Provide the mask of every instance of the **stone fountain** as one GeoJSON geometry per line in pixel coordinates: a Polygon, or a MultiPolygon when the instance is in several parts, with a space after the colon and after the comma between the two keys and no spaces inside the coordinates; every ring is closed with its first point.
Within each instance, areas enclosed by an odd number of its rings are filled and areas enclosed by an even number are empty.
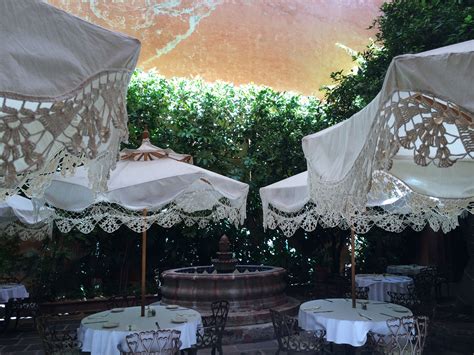
{"type": "Polygon", "coordinates": [[[215,269],[219,273],[228,273],[236,271],[236,267],[238,260],[233,258],[233,254],[230,250],[230,242],[227,236],[223,235],[220,239],[219,244],[219,250],[217,253],[217,259],[213,259],[211,260],[215,269]]]}
{"type": "Polygon", "coordinates": [[[237,261],[230,250],[230,243],[228,237],[223,235],[219,242],[219,250],[212,266],[189,267],[167,270],[162,273],[162,302],[168,304],[175,304],[195,309],[204,315],[209,313],[211,303],[218,300],[227,300],[230,304],[230,310],[227,322],[226,343],[263,340],[273,338],[273,331],[269,310],[274,309],[286,313],[295,313],[300,303],[285,294],[287,273],[285,269],[278,267],[258,265],[237,265],[237,261]]]}

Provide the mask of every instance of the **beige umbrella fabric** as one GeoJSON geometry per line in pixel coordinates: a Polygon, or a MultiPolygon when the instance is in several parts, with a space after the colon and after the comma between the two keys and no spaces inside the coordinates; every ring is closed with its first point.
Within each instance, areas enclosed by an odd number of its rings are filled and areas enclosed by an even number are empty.
{"type": "Polygon", "coordinates": [[[0,31],[2,42],[0,59],[0,201],[21,191],[30,196],[40,199],[53,173],[59,169],[65,174],[73,171],[76,166],[86,165],[91,187],[95,190],[104,189],[109,172],[117,160],[120,143],[128,138],[126,103],[127,86],[138,59],[140,44],[138,40],[94,25],[38,0],[1,0],[0,5],[0,31]]]}

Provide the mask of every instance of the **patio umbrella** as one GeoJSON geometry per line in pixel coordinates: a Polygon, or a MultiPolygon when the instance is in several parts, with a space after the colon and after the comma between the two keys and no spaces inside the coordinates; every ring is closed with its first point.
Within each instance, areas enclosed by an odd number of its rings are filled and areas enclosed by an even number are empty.
{"type": "MultiPolygon", "coordinates": [[[[433,230],[450,231],[458,225],[458,217],[465,212],[474,213],[474,182],[472,175],[474,168],[474,96],[471,91],[474,78],[474,40],[421,53],[405,55],[394,58],[388,69],[382,90],[370,104],[346,121],[303,139],[303,146],[308,168],[308,201],[311,205],[311,213],[304,209],[292,212],[291,219],[302,221],[299,226],[314,228],[317,223],[333,227],[351,227],[353,307],[355,306],[354,293],[355,264],[354,253],[354,233],[366,233],[374,224],[389,231],[399,232],[407,226],[419,231],[428,223],[433,230]],[[370,208],[371,197],[383,197],[396,201],[403,198],[402,206],[395,204],[395,208],[370,208]],[[301,214],[308,216],[301,219],[301,214]]],[[[266,223],[275,223],[281,225],[281,217],[276,216],[275,222],[267,216],[266,223]]]]}
{"type": "Polygon", "coordinates": [[[244,222],[246,214],[246,201],[248,190],[248,185],[187,163],[192,161],[190,156],[178,154],[170,150],[161,149],[151,144],[148,137],[148,132],[145,132],[141,147],[135,150],[126,149],[121,152],[121,159],[111,173],[107,191],[96,194],[90,189],[86,172],[82,168],[78,168],[73,176],[67,177],[56,175],[50,186],[45,192],[45,199],[48,204],[58,210],[55,216],[56,224],[62,232],[68,232],[75,227],[83,233],[90,233],[96,225],[110,234],[124,224],[134,231],[142,233],[142,317],[144,313],[146,248],[146,231],[154,223],[167,228],[182,222],[189,226],[195,224],[203,228],[211,221],[217,221],[225,218],[237,225],[244,222]]]}
{"type": "Polygon", "coordinates": [[[136,39],[101,28],[64,12],[39,0],[2,0],[0,4],[0,30],[2,41],[0,58],[0,201],[21,191],[29,196],[40,197],[47,186],[53,173],[59,169],[64,173],[71,172],[75,166],[86,164],[91,185],[95,189],[104,188],[110,170],[115,164],[121,142],[128,138],[126,103],[126,95],[129,79],[138,59],[140,44],[136,39]]]}
{"type": "Polygon", "coordinates": [[[16,195],[9,197],[0,203],[0,229],[5,234],[9,236],[17,235],[23,240],[34,239],[41,240],[52,235],[52,210],[45,207],[35,208],[31,200],[21,196],[16,195]]]}

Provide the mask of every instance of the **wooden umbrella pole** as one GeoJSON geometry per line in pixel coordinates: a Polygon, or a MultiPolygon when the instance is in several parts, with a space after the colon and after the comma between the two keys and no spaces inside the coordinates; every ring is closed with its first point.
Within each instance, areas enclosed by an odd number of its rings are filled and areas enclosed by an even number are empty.
{"type": "Polygon", "coordinates": [[[144,317],[145,315],[145,305],[146,283],[146,260],[147,238],[147,232],[146,223],[147,209],[143,209],[143,221],[144,229],[142,233],[142,262],[141,269],[142,267],[141,280],[141,316],[144,317]]]}
{"type": "Polygon", "coordinates": [[[351,286],[352,304],[352,308],[356,308],[356,301],[355,282],[355,234],[354,229],[355,228],[351,227],[351,286]]]}

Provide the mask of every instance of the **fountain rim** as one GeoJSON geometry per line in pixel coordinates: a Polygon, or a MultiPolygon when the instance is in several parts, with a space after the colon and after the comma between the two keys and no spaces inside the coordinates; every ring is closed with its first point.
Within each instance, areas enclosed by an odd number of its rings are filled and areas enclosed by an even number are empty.
{"type": "Polygon", "coordinates": [[[215,270],[215,267],[212,265],[206,265],[202,266],[193,266],[170,269],[166,270],[161,273],[161,277],[172,277],[195,278],[201,278],[214,279],[219,278],[230,279],[241,278],[258,277],[271,275],[286,274],[286,269],[277,266],[257,265],[236,265],[236,269],[241,268],[265,268],[265,270],[259,270],[255,271],[234,273],[235,272],[223,273],[205,273],[203,272],[199,273],[195,270],[201,269],[205,269],[203,271],[211,268],[215,270]],[[191,270],[194,269],[195,271],[194,273],[188,272],[183,272],[183,270],[191,270]]]}

